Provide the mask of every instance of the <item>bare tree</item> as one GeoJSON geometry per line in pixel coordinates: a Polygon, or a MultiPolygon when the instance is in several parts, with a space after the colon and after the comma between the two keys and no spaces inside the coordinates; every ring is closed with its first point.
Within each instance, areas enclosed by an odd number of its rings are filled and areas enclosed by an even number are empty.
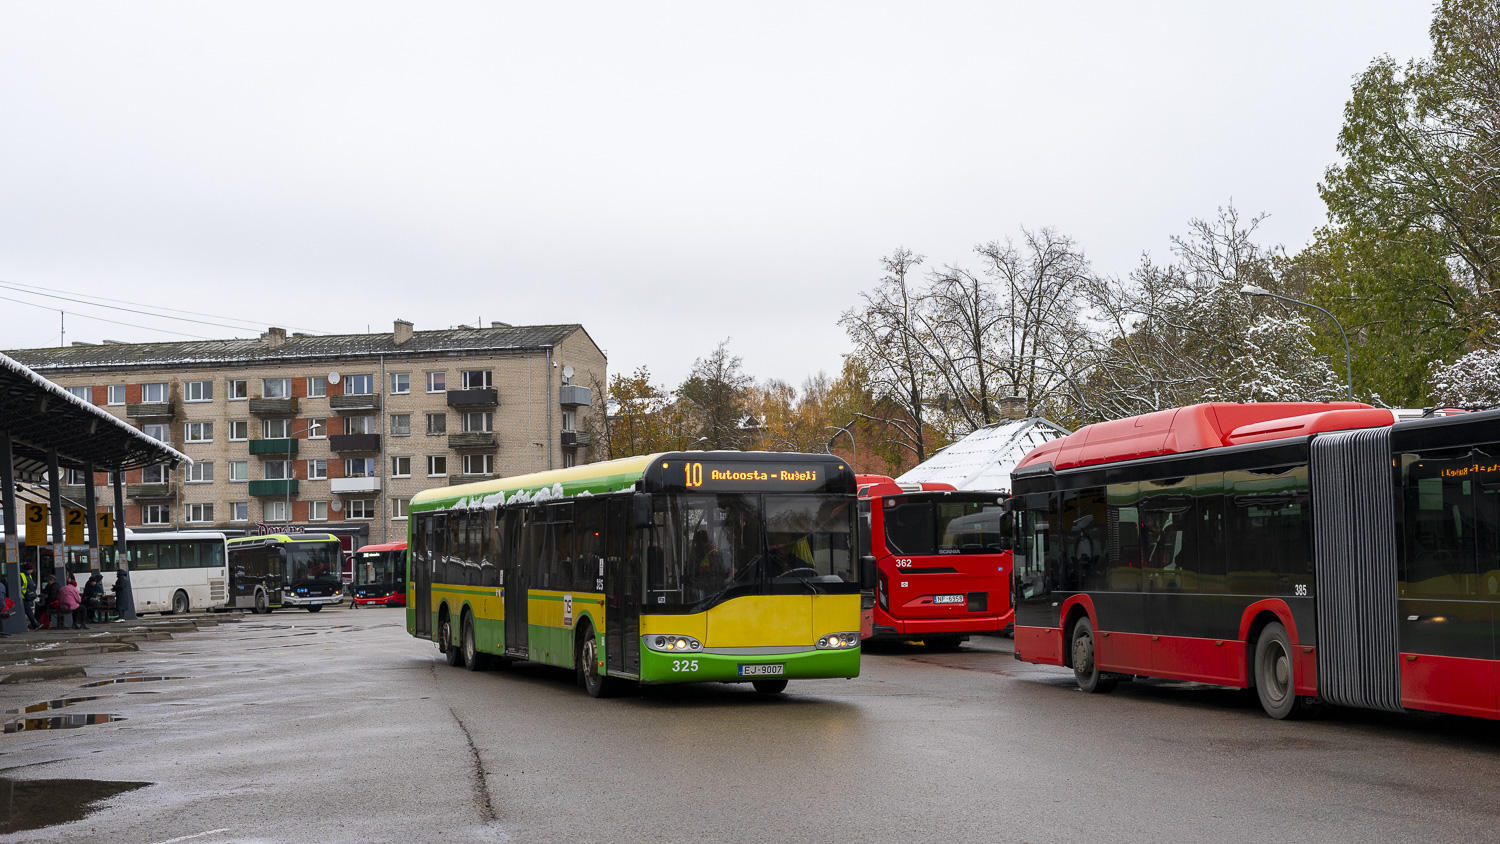
{"type": "Polygon", "coordinates": [[[853,355],[868,373],[868,386],[876,398],[889,402],[899,411],[880,419],[897,432],[896,442],[913,454],[918,462],[926,460],[927,442],[924,420],[926,409],[924,390],[932,375],[933,354],[923,346],[919,315],[922,305],[922,293],[911,276],[925,258],[900,247],[894,253],[881,259],[884,273],[874,291],[860,293],[865,305],[844,312],[840,320],[854,345],[853,355]]]}

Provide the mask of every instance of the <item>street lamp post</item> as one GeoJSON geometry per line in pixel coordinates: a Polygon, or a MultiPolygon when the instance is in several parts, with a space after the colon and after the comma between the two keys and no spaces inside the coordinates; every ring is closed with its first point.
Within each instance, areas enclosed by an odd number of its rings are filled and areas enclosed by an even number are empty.
{"type": "Polygon", "coordinates": [[[1346,332],[1340,321],[1329,311],[1315,304],[1276,294],[1255,285],[1245,284],[1239,292],[1243,295],[1250,296],[1265,296],[1309,307],[1320,311],[1331,319],[1340,332],[1345,347],[1346,357],[1346,383],[1349,400],[1353,403],[1354,397],[1352,386],[1352,358],[1346,332]]]}
{"type": "Polygon", "coordinates": [[[858,419],[853,419],[844,426],[825,426],[825,429],[837,431],[825,446],[825,452],[831,454],[831,448],[833,443],[837,440],[840,433],[847,435],[851,442],[852,457],[850,463],[851,468],[857,472],[857,442],[851,430],[852,426],[858,419]]]}

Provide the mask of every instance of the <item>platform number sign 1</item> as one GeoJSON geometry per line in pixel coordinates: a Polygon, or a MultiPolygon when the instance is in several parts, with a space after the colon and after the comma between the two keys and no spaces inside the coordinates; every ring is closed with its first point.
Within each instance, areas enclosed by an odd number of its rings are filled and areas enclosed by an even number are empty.
{"type": "Polygon", "coordinates": [[[85,529],[87,524],[86,513],[82,508],[64,508],[64,526],[65,542],[69,545],[85,545],[85,529]]]}
{"type": "Polygon", "coordinates": [[[25,507],[25,524],[26,545],[31,546],[41,546],[47,544],[48,534],[47,529],[48,505],[36,503],[28,503],[25,507]]]}
{"type": "Polygon", "coordinates": [[[96,515],[98,545],[114,545],[114,518],[112,513],[106,512],[101,512],[96,515]]]}

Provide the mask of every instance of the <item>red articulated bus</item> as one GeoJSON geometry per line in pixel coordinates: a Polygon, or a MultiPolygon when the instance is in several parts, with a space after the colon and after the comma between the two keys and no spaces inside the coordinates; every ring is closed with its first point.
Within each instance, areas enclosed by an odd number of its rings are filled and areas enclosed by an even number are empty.
{"type": "Polygon", "coordinates": [[[399,542],[369,545],[360,548],[353,556],[354,564],[353,607],[378,605],[389,607],[405,607],[407,602],[407,540],[399,542]]]}
{"type": "Polygon", "coordinates": [[[1312,711],[1322,702],[1399,712],[1409,708],[1500,719],[1500,664],[1493,618],[1500,609],[1500,410],[1396,421],[1391,411],[1354,403],[1201,404],[1092,425],[1033,450],[1013,473],[1015,654],[1022,661],[1070,667],[1083,690],[1103,693],[1121,681],[1144,675],[1255,689],[1265,712],[1277,719],[1312,711]]]}
{"type": "Polygon", "coordinates": [[[862,557],[862,584],[873,591],[873,601],[866,601],[862,635],[867,639],[918,639],[931,648],[953,648],[974,633],[1002,633],[1013,622],[1009,594],[1010,536],[1004,493],[961,491],[946,483],[898,484],[888,476],[862,475],[857,478],[862,557]]]}

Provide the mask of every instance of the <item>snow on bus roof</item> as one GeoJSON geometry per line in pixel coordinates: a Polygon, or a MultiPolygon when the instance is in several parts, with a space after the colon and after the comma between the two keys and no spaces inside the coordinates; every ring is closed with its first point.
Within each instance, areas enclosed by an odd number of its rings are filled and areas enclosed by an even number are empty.
{"type": "Polygon", "coordinates": [[[895,479],[896,483],[947,483],[959,490],[987,490],[1010,491],[1010,474],[1028,453],[1039,446],[1069,434],[1068,430],[1044,418],[1033,417],[992,424],[978,429],[938,452],[927,460],[895,479]]]}

